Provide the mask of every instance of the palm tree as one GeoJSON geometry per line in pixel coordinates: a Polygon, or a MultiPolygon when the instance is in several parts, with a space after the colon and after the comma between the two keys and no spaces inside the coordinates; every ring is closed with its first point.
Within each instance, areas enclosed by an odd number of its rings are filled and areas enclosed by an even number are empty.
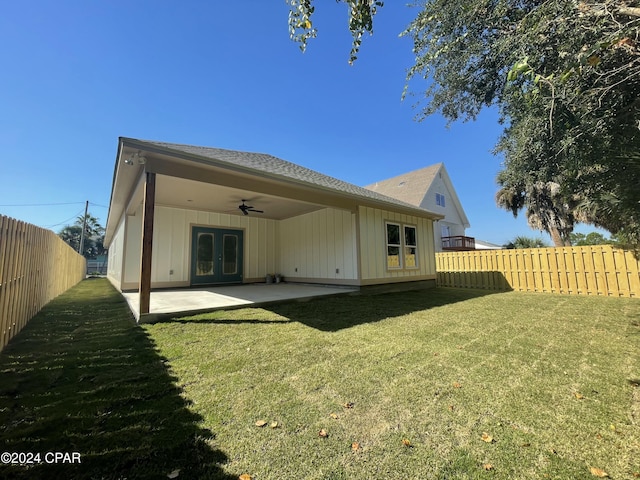
{"type": "Polygon", "coordinates": [[[549,233],[555,246],[571,246],[570,235],[573,230],[576,220],[573,212],[575,207],[568,202],[561,191],[559,183],[551,181],[526,181],[522,179],[514,185],[509,182],[505,175],[498,175],[498,182],[503,187],[496,193],[496,203],[501,207],[512,212],[515,218],[522,208],[526,208],[527,221],[530,227],[549,233]]]}
{"type": "Polygon", "coordinates": [[[85,224],[85,230],[83,250],[82,254],[88,258],[94,258],[98,255],[104,254],[106,250],[103,245],[105,229],[100,224],[96,217],[87,213],[86,220],[86,225],[84,215],[78,216],[74,225],[66,225],[58,234],[63,240],[75,250],[78,251],[80,247],[83,224],[85,224]]]}
{"type": "Polygon", "coordinates": [[[547,247],[548,245],[540,238],[534,238],[523,236],[516,236],[512,241],[502,246],[505,248],[510,249],[535,248],[547,247]]]}
{"type": "MultiPolygon", "coordinates": [[[[99,236],[104,234],[104,228],[100,224],[97,218],[87,213],[86,218],[85,236],[90,237],[99,236]]],[[[81,226],[85,223],[85,219],[84,215],[79,215],[76,219],[75,225],[81,226]]]]}

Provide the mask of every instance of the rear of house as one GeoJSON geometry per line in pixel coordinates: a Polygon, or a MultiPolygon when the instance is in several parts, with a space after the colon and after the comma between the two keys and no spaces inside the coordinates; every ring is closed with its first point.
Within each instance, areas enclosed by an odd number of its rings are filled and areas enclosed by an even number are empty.
{"type": "Polygon", "coordinates": [[[142,298],[152,288],[195,287],[205,285],[264,282],[267,274],[281,274],[289,282],[360,286],[407,282],[435,282],[434,221],[443,217],[424,209],[321,174],[270,155],[121,138],[119,143],[105,241],[109,249],[108,279],[120,290],[139,290],[142,298]]]}

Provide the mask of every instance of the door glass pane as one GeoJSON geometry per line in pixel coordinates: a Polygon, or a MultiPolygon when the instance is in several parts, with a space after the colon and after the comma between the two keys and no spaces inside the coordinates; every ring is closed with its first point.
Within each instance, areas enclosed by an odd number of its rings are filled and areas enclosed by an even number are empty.
{"type": "Polygon", "coordinates": [[[236,274],[238,269],[238,237],[235,235],[224,234],[223,239],[223,274],[236,274]]]}
{"type": "Polygon", "coordinates": [[[196,276],[214,275],[214,244],[213,235],[210,233],[198,233],[197,241],[196,276]]]}

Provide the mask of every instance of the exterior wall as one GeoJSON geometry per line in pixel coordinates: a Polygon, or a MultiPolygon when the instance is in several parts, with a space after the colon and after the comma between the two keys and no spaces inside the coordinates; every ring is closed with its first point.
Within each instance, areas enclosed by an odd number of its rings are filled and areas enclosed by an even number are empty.
{"type": "Polygon", "coordinates": [[[436,277],[433,220],[395,213],[388,211],[366,207],[359,207],[359,240],[361,280],[362,285],[433,279],[436,277]],[[392,269],[387,267],[386,248],[386,221],[415,226],[417,230],[418,264],[417,268],[392,269]]]}
{"type": "Polygon", "coordinates": [[[279,226],[280,254],[279,271],[271,273],[281,273],[287,281],[303,281],[307,282],[357,284],[358,276],[356,238],[356,215],[348,211],[327,208],[319,211],[280,221],[279,226]]]}
{"type": "Polygon", "coordinates": [[[117,228],[110,246],[109,251],[107,273],[107,277],[110,281],[117,289],[121,289],[123,266],[125,230],[125,219],[122,218],[117,228]]]}
{"type": "Polygon", "coordinates": [[[434,238],[436,251],[442,251],[442,226],[449,227],[449,236],[465,236],[465,230],[464,224],[456,207],[450,192],[440,175],[436,175],[421,204],[419,206],[432,212],[446,216],[436,224],[434,230],[434,238]],[[436,192],[445,196],[445,207],[436,204],[436,192]]]}
{"type": "Polygon", "coordinates": [[[121,287],[122,290],[133,289],[137,289],[139,285],[140,275],[141,249],[142,225],[142,206],[140,205],[134,215],[127,215],[125,228],[126,234],[124,245],[123,280],[121,287]]]}
{"type": "MultiPolygon", "coordinates": [[[[244,243],[243,276],[245,282],[264,280],[266,274],[275,272],[278,259],[276,221],[252,216],[241,216],[160,206],[155,206],[152,256],[152,288],[190,286],[191,242],[191,227],[196,225],[239,229],[244,231],[244,243]]],[[[121,289],[137,289],[139,280],[142,221],[141,208],[135,215],[127,217],[127,232],[125,278],[121,289]]]]}

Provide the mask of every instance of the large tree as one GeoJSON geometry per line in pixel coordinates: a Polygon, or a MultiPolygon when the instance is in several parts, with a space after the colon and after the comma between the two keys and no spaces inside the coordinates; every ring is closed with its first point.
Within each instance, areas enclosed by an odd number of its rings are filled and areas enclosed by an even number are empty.
{"type": "Polygon", "coordinates": [[[83,250],[82,254],[87,258],[96,258],[96,256],[104,254],[106,251],[103,244],[105,230],[94,216],[87,214],[86,221],[83,215],[77,217],[75,224],[65,226],[58,234],[64,241],[76,251],[79,251],[81,241],[83,226],[85,226],[85,233],[84,237],[83,250]]]}
{"type": "MultiPolygon", "coordinates": [[[[560,235],[565,244],[575,220],[592,223],[624,236],[637,244],[640,239],[640,51],[640,8],[637,1],[519,0],[429,0],[423,2],[417,17],[403,33],[413,38],[416,59],[407,79],[424,78],[426,83],[421,110],[422,117],[438,112],[450,121],[475,119],[483,108],[493,105],[499,107],[505,128],[495,151],[504,156],[504,167],[498,179],[501,188],[498,196],[499,204],[515,213],[524,208],[531,223],[550,232],[559,224],[569,232],[560,235]],[[540,198],[540,193],[549,192],[553,185],[553,198],[540,198]],[[556,213],[568,209],[566,219],[556,213]],[[517,201],[508,201],[507,194],[517,201]]],[[[372,32],[374,15],[382,3],[366,0],[341,0],[349,5],[350,27],[354,37],[350,61],[355,60],[363,32],[372,32]]],[[[291,6],[290,25],[292,37],[303,45],[317,33],[311,22],[313,8],[311,0],[288,0],[291,6]]]]}

